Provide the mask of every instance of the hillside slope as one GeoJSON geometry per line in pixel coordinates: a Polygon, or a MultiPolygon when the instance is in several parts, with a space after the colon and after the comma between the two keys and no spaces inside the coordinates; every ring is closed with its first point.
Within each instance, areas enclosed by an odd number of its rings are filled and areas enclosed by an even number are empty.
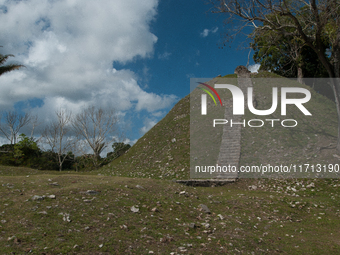
{"type": "MultiPolygon", "coordinates": [[[[305,106],[313,113],[313,118],[306,118],[298,109],[288,108],[289,115],[284,118],[289,119],[296,119],[299,123],[297,128],[273,128],[267,125],[261,128],[242,128],[240,165],[279,164],[322,164],[339,163],[339,158],[335,157],[336,152],[335,148],[337,133],[337,121],[335,103],[319,94],[309,87],[292,82],[286,86],[300,86],[310,89],[313,98],[305,106]]],[[[100,172],[104,174],[132,177],[139,177],[161,179],[189,179],[190,131],[190,94],[177,103],[171,111],[158,123],[141,138],[137,142],[126,154],[107,165],[100,172]]],[[[257,97],[258,105],[257,109],[269,109],[271,105],[271,95],[271,83],[254,83],[254,93],[257,97]]],[[[282,119],[280,112],[280,106],[271,116],[263,116],[263,119],[282,119]]],[[[277,78],[277,75],[262,72],[252,78],[277,78]]],[[[247,120],[260,118],[247,111],[244,117],[247,120]]]]}
{"type": "Polygon", "coordinates": [[[189,125],[190,121],[189,110],[189,95],[177,103],[169,113],[159,122],[132,146],[126,154],[120,157],[102,169],[105,174],[133,177],[159,178],[161,179],[188,178],[189,159],[190,143],[189,125]]]}

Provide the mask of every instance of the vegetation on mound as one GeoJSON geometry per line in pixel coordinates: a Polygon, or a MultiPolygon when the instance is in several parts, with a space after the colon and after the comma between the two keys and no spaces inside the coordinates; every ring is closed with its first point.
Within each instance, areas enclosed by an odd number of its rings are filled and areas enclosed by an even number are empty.
{"type": "MultiPolygon", "coordinates": [[[[331,164],[339,163],[337,158],[333,156],[336,152],[337,122],[335,106],[333,102],[307,86],[291,81],[269,72],[261,72],[251,76],[260,82],[254,84],[254,93],[258,103],[258,109],[267,109],[271,108],[272,84],[258,78],[280,78],[285,79],[285,86],[301,87],[309,89],[312,94],[312,99],[304,106],[312,112],[313,117],[305,116],[295,107],[288,105],[288,115],[283,119],[295,119],[299,122],[296,128],[272,127],[268,124],[261,128],[251,128],[247,127],[242,129],[240,165],[258,165],[262,163],[281,164],[331,164]]],[[[190,94],[177,103],[173,109],[156,125],[139,140],[126,154],[102,168],[100,172],[106,175],[111,175],[160,179],[189,179],[189,159],[190,137],[189,131],[190,121],[190,94]]],[[[261,119],[282,119],[280,112],[280,103],[276,112],[261,119]]],[[[259,119],[259,116],[255,116],[247,110],[243,119],[259,119]]],[[[283,85],[274,85],[278,87],[283,85]]]]}
{"type": "Polygon", "coordinates": [[[169,113],[149,131],[143,137],[139,139],[135,145],[130,148],[128,152],[101,169],[101,172],[105,174],[132,177],[136,177],[162,179],[177,179],[188,178],[190,143],[190,136],[189,131],[190,127],[189,104],[189,95],[177,103],[169,113]]]}

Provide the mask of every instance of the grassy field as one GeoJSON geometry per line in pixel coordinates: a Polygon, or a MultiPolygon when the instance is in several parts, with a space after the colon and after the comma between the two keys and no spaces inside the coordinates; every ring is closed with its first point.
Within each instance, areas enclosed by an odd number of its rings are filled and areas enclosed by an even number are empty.
{"type": "Polygon", "coordinates": [[[340,241],[339,225],[340,221],[339,180],[331,179],[266,180],[244,179],[226,186],[211,188],[182,186],[169,180],[158,180],[104,176],[94,172],[90,174],[48,172],[22,168],[9,168],[1,166],[0,171],[0,219],[0,254],[7,254],[236,254],[337,254],[340,249],[340,241]],[[201,204],[206,205],[212,213],[207,213],[201,208],[201,204]],[[45,196],[43,200],[33,200],[34,195],[45,196]]]}

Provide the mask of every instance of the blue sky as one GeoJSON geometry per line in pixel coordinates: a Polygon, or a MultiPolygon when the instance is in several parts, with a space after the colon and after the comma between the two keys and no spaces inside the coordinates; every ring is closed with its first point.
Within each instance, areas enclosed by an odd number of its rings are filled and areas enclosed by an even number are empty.
{"type": "Polygon", "coordinates": [[[165,116],[178,100],[190,93],[190,78],[203,78],[232,73],[238,65],[247,65],[249,50],[237,50],[238,46],[245,38],[241,38],[223,48],[224,17],[210,12],[211,6],[204,0],[91,0],[87,1],[73,0],[42,0],[10,1],[0,0],[1,12],[0,16],[1,54],[15,54],[11,61],[26,65],[26,67],[0,77],[0,110],[29,110],[38,116],[41,122],[52,120],[56,110],[63,108],[70,110],[76,114],[85,107],[93,105],[104,108],[115,108],[121,115],[125,126],[129,126],[126,136],[133,143],[165,116]]]}

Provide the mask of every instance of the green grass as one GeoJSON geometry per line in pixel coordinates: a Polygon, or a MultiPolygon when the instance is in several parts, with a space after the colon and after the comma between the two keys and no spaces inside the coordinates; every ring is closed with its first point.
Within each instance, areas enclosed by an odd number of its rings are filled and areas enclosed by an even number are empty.
{"type": "Polygon", "coordinates": [[[209,188],[183,186],[167,180],[158,180],[115,177],[81,174],[71,174],[54,172],[26,175],[32,169],[12,168],[13,176],[1,174],[0,183],[1,204],[0,241],[0,254],[147,254],[152,251],[156,254],[168,254],[175,252],[181,253],[178,247],[185,247],[185,254],[268,254],[337,254],[340,248],[338,227],[340,222],[339,180],[328,179],[308,180],[304,179],[294,180],[243,179],[236,183],[221,187],[209,188]],[[56,199],[45,198],[41,201],[32,201],[32,195],[52,195],[56,195],[56,199]],[[198,208],[201,203],[209,207],[211,214],[206,214],[198,208]],[[68,213],[71,222],[64,221],[62,214],[68,213]],[[95,190],[99,193],[95,195],[85,194],[87,190],[95,190]],[[132,205],[139,208],[139,213],[130,212],[132,205]],[[305,188],[311,182],[315,183],[315,188],[305,188]],[[255,185],[257,190],[248,190],[250,185],[255,185]],[[60,186],[48,185],[56,181],[60,186]],[[190,228],[189,223],[195,223],[195,228],[190,228]],[[151,210],[157,208],[156,213],[151,210]],[[143,189],[137,188],[139,184],[143,189]]]}
{"type": "MultiPolygon", "coordinates": [[[[295,119],[299,124],[293,128],[285,128],[281,126],[280,122],[275,122],[275,126],[273,129],[267,122],[262,128],[253,128],[247,127],[242,129],[242,149],[240,163],[242,165],[257,165],[269,163],[278,165],[282,164],[286,165],[291,164],[337,164],[340,162],[333,155],[338,153],[335,148],[337,136],[337,116],[334,102],[319,94],[304,85],[297,86],[306,88],[310,90],[312,95],[312,99],[304,105],[312,114],[312,116],[304,116],[297,107],[288,105],[287,110],[287,116],[280,116],[281,107],[279,102],[276,112],[268,116],[260,117],[246,111],[245,120],[254,119],[295,119]]],[[[258,109],[268,109],[271,107],[272,87],[278,87],[280,99],[280,86],[289,87],[296,87],[297,83],[283,78],[281,79],[286,81],[281,85],[278,78],[272,80],[256,79],[254,86],[254,93],[258,103],[258,109]]],[[[298,95],[289,95],[296,98],[298,95]]],[[[263,73],[258,74],[263,76],[263,73]]]]}

